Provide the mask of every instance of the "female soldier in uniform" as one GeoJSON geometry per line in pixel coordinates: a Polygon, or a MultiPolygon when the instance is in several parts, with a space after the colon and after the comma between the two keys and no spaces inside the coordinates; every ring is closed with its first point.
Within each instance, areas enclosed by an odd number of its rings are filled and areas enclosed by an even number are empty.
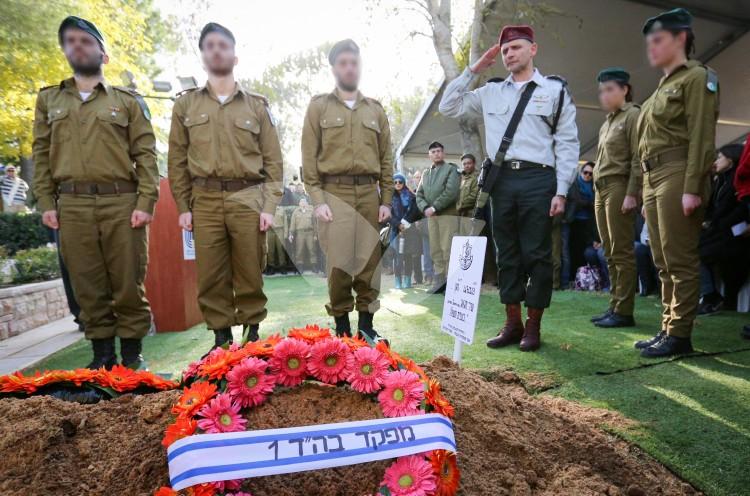
{"type": "Polygon", "coordinates": [[[680,8],[659,15],[648,20],[643,29],[647,44],[647,53],[651,65],[662,70],[664,74],[655,92],[643,105],[638,123],[639,151],[644,178],[644,208],[654,260],[662,285],[663,316],[660,330],[655,337],[635,344],[644,357],[662,357],[692,352],[691,335],[699,298],[699,258],[698,245],[704,213],[703,205],[707,200],[710,187],[710,172],[715,152],[715,133],[718,114],[718,81],[714,71],[689,58],[693,46],[692,17],[688,11],[680,8]]]}
{"type": "Polygon", "coordinates": [[[640,193],[642,178],[638,156],[638,139],[636,127],[640,108],[632,103],[632,88],[629,82],[630,76],[623,68],[613,67],[601,71],[597,78],[599,85],[599,98],[602,109],[607,112],[607,117],[600,130],[596,166],[594,170],[595,196],[595,215],[609,270],[610,280],[610,302],[608,310],[603,314],[592,319],[596,326],[606,328],[634,326],[633,312],[637,277],[634,249],[635,211],[640,193]]]}

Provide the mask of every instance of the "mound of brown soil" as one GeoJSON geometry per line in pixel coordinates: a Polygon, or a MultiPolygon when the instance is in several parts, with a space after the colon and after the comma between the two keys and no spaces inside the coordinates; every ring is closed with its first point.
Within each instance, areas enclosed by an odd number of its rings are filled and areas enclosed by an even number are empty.
{"type": "MultiPolygon", "coordinates": [[[[531,398],[508,372],[489,382],[477,374],[457,368],[449,359],[438,358],[424,366],[428,373],[439,379],[456,410],[455,428],[462,474],[461,494],[468,496],[529,495],[668,495],[695,494],[693,488],[624,442],[593,426],[602,422],[619,422],[613,414],[586,408],[560,400],[531,398]]],[[[159,442],[170,419],[169,409],[180,393],[174,391],[143,396],[125,396],[117,400],[93,405],[80,405],[42,397],[23,400],[0,399],[0,495],[148,495],[168,481],[165,452],[159,442]]],[[[379,407],[353,391],[316,385],[310,385],[279,393],[249,415],[250,424],[259,429],[381,417],[379,407]]],[[[254,496],[288,496],[297,495],[358,496],[374,490],[388,461],[371,464],[281,476],[257,478],[250,483],[254,496]]]]}

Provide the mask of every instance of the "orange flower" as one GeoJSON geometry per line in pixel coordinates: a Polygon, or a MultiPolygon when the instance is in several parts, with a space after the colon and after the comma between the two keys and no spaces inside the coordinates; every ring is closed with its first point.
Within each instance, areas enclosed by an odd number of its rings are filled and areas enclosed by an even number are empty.
{"type": "Polygon", "coordinates": [[[220,348],[217,348],[210,352],[198,369],[198,376],[205,376],[211,379],[222,379],[231,368],[245,357],[246,353],[241,350],[231,351],[220,348]]]}
{"type": "Polygon", "coordinates": [[[204,381],[194,382],[190,387],[184,388],[183,394],[178,401],[172,408],[172,413],[176,414],[180,417],[191,417],[209,400],[217,393],[217,387],[212,383],[204,381]]]}
{"type": "Polygon", "coordinates": [[[176,388],[180,385],[176,382],[165,379],[153,373],[146,371],[137,371],[137,373],[140,377],[141,381],[143,384],[158,390],[168,390],[176,388]]]}
{"type": "Polygon", "coordinates": [[[375,347],[377,350],[384,354],[389,361],[391,367],[397,370],[400,357],[396,352],[392,351],[386,342],[382,340],[377,342],[375,347]]]}
{"type": "Polygon", "coordinates": [[[415,373],[419,376],[422,381],[427,382],[429,379],[423,369],[416,364],[413,360],[403,357],[398,357],[398,361],[400,365],[407,370],[415,373]]]}
{"type": "Polygon", "coordinates": [[[303,328],[292,328],[287,332],[288,337],[299,339],[306,342],[311,345],[315,343],[332,337],[329,328],[322,328],[317,325],[308,324],[303,328]]]}
{"type": "Polygon", "coordinates": [[[339,338],[340,340],[349,346],[352,351],[354,351],[365,346],[369,346],[367,342],[362,338],[358,335],[354,337],[348,337],[346,336],[339,338]]]}
{"type": "Polygon", "coordinates": [[[216,489],[213,483],[205,483],[201,484],[192,486],[188,489],[188,494],[192,496],[214,496],[216,493],[216,489]]]}
{"type": "Polygon", "coordinates": [[[428,457],[434,472],[437,476],[437,491],[433,494],[436,496],[454,496],[457,491],[460,479],[460,472],[458,468],[455,454],[445,450],[434,450],[428,457]]]}
{"type": "Polygon", "coordinates": [[[70,374],[67,380],[74,383],[77,387],[87,382],[94,382],[98,374],[98,370],[84,369],[74,369],[70,374]]]}
{"type": "Polygon", "coordinates": [[[166,428],[165,434],[161,442],[163,446],[168,447],[173,443],[178,440],[191,435],[194,433],[197,427],[197,421],[191,419],[186,417],[178,417],[175,422],[166,428]]]}
{"type": "Polygon", "coordinates": [[[441,385],[436,379],[428,379],[428,389],[425,394],[425,398],[428,404],[433,407],[435,412],[448,417],[453,417],[455,413],[454,408],[443,394],[441,390],[441,385]]]}
{"type": "Polygon", "coordinates": [[[23,392],[30,394],[36,391],[33,378],[28,378],[19,371],[13,373],[0,378],[0,392],[11,393],[18,393],[23,392]]]}
{"type": "Polygon", "coordinates": [[[162,485],[154,494],[154,496],[178,496],[179,493],[178,493],[169,487],[163,486],[162,485]]]}
{"type": "Polygon", "coordinates": [[[247,356],[262,357],[269,357],[273,355],[274,348],[283,338],[278,334],[274,334],[265,339],[254,342],[249,342],[244,346],[243,350],[247,356]]]}
{"type": "Polygon", "coordinates": [[[116,365],[109,371],[103,368],[99,370],[95,381],[102,386],[111,388],[119,392],[124,392],[133,390],[140,384],[140,379],[137,373],[133,370],[127,367],[120,365],[116,365]]]}

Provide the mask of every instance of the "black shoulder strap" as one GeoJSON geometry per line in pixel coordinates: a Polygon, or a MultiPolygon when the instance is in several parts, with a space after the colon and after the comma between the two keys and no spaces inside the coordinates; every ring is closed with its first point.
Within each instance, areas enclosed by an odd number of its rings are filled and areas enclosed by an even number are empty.
{"type": "Polygon", "coordinates": [[[534,81],[530,81],[526,86],[511,118],[506,129],[499,148],[494,159],[504,156],[510,146],[526,107],[537,85],[534,81]]]}

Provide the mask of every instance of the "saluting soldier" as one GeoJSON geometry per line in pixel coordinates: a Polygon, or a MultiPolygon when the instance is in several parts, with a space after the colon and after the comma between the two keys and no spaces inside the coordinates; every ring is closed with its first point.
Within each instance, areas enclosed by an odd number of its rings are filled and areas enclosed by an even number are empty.
{"type": "Polygon", "coordinates": [[[180,213],[179,224],[184,229],[194,231],[198,280],[198,301],[208,328],[214,332],[216,347],[232,341],[231,326],[243,325],[243,340],[258,340],[259,325],[267,313],[262,274],[265,264],[266,232],[273,225],[276,208],[281,198],[283,181],[282,154],[274,120],[265,97],[249,92],[238,85],[232,71],[237,62],[234,36],[227,28],[215,23],[209,23],[201,30],[199,47],[208,76],[207,85],[184,92],[175,102],[170,135],[168,160],[170,184],[180,213]]]}
{"type": "Polygon", "coordinates": [[[457,205],[459,216],[462,217],[460,231],[464,235],[469,235],[471,232],[471,219],[473,216],[477,198],[479,193],[478,182],[479,173],[476,169],[476,157],[470,153],[466,153],[461,158],[462,169],[461,172],[461,180],[459,198],[457,205]]]}
{"type": "Polygon", "coordinates": [[[520,342],[522,352],[539,349],[542,314],[550,304],[552,289],[552,217],[564,211],[566,196],[576,172],[579,149],[574,105],[564,80],[555,76],[544,77],[534,66],[533,59],[537,52],[533,28],[525,26],[504,26],[497,43],[447,86],[439,108],[441,113],[450,117],[470,116],[483,117],[486,129],[486,153],[495,160],[507,130],[521,98],[525,94],[529,99],[502,162],[495,161],[492,167],[499,167],[499,175],[490,192],[492,223],[499,274],[500,298],[506,309],[506,322],[496,337],[486,343],[493,348],[520,342]],[[503,65],[511,74],[504,80],[493,81],[475,90],[470,90],[479,74],[494,64],[497,56],[502,53],[503,65]],[[528,317],[524,326],[521,315],[521,301],[526,302],[528,317]]]}
{"type": "Polygon", "coordinates": [[[306,198],[302,197],[299,201],[299,205],[292,213],[290,221],[289,234],[289,242],[293,243],[295,256],[294,264],[296,265],[300,273],[307,267],[312,270],[315,270],[317,263],[317,250],[315,246],[316,237],[314,213],[306,198]]]}
{"type": "Polygon", "coordinates": [[[635,213],[640,195],[642,179],[638,149],[637,119],[641,108],[632,103],[632,88],[629,74],[619,66],[602,70],[597,76],[600,103],[607,116],[599,132],[598,149],[594,172],[595,196],[595,212],[598,229],[607,261],[610,279],[610,297],[609,308],[601,315],[591,318],[596,326],[605,328],[630,327],[636,325],[633,316],[635,295],[637,287],[637,275],[634,250],[635,213]]]}
{"type": "Polygon", "coordinates": [[[715,135],[719,106],[718,77],[713,70],[689,58],[693,48],[692,16],[686,9],[678,8],[648,19],[643,27],[649,61],[652,66],[661,69],[664,74],[655,92],[644,102],[638,122],[639,152],[644,178],[643,185],[644,209],[654,261],[661,279],[663,312],[660,332],[650,340],[639,341],[635,345],[644,357],[662,357],[692,352],[691,335],[699,301],[699,241],[704,212],[704,204],[710,192],[710,172],[715,153],[715,135]]]}
{"type": "Polygon", "coordinates": [[[373,317],[379,306],[380,277],[379,224],[390,219],[390,205],[393,192],[393,172],[390,129],[385,111],[378,101],[362,95],[358,88],[361,70],[359,46],[349,38],[335,44],[328,55],[337,87],[331,92],[313,97],[306,112],[302,134],[302,162],[304,183],[313,203],[318,221],[319,237],[326,260],[329,296],[328,313],[334,317],[337,335],[351,335],[349,313],[355,309],[359,312],[358,330],[373,339],[378,337],[373,325],[373,317]]]}
{"type": "Polygon", "coordinates": [[[80,318],[84,324],[86,338],[91,340],[94,356],[88,368],[111,367],[116,364],[115,337],[120,337],[122,364],[137,369],[143,364],[141,341],[151,326],[151,314],[144,287],[148,251],[147,226],[151,221],[158,194],[158,170],[156,162],[155,141],[148,108],[142,98],[130,88],[109,85],[102,75],[102,65],[109,61],[103,36],[93,23],[71,15],[62,21],[58,31],[59,42],[74,73],[72,77],[40,91],[36,101],[33,150],[35,169],[34,192],[46,226],[58,230],[62,257],[69,271],[72,285],[81,308],[80,318]]]}

